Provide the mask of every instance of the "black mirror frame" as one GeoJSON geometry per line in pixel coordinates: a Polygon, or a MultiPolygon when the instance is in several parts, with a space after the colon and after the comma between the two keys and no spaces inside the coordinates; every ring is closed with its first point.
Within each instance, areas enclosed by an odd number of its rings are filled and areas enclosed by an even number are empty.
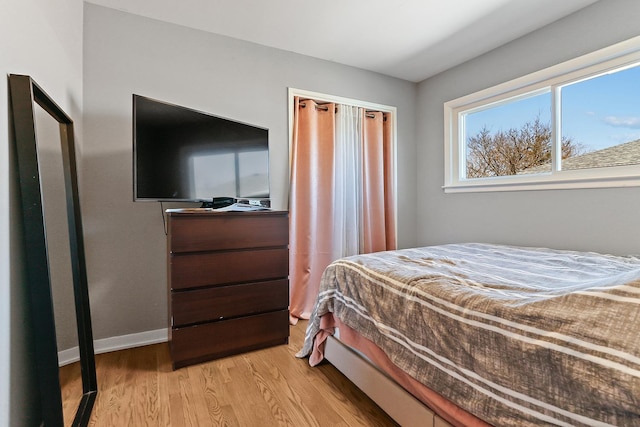
{"type": "Polygon", "coordinates": [[[97,384],[82,225],[78,193],[73,121],[65,113],[29,76],[10,74],[9,85],[14,137],[18,162],[18,169],[25,253],[26,272],[30,309],[34,332],[36,369],[43,426],[63,426],[63,415],[54,317],[42,198],[42,189],[40,181],[34,111],[35,103],[39,105],[59,123],[61,142],[68,221],[72,269],[83,392],[72,426],[84,426],[88,424],[97,394],[97,384]]]}

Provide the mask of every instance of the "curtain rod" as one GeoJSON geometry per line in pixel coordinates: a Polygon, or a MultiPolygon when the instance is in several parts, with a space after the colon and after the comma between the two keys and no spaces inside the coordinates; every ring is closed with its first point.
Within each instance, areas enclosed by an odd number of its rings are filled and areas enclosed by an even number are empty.
{"type": "MultiPolygon", "coordinates": [[[[299,105],[303,108],[307,107],[306,106],[305,102],[307,101],[311,101],[315,103],[315,108],[324,111],[328,111],[329,107],[325,104],[321,103],[316,102],[318,101],[304,99],[306,100],[304,100],[300,101],[299,105]]],[[[371,110],[365,110],[365,116],[368,118],[375,118],[375,115],[370,113],[376,113],[381,111],[371,110]]],[[[385,115],[387,113],[382,112],[383,114],[383,118],[386,122],[386,118],[387,119],[385,115]]],[[[337,106],[341,104],[336,104],[336,113],[337,111],[337,106]]]]}

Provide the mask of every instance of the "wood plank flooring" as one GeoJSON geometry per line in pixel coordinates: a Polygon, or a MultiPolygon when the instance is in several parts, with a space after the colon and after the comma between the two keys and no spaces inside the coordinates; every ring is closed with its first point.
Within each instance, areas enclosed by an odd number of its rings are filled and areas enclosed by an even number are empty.
{"type": "MultiPolygon", "coordinates": [[[[381,426],[398,426],[382,410],[329,363],[310,369],[307,359],[296,359],[294,355],[301,346],[307,322],[302,320],[297,326],[291,326],[290,344],[216,360],[172,371],[167,343],[97,355],[96,362],[99,391],[90,422],[90,426],[230,426],[381,426]]],[[[67,407],[73,405],[73,390],[79,387],[78,373],[73,364],[62,369],[61,378],[65,386],[62,397],[67,407]]],[[[65,421],[68,426],[73,418],[73,411],[65,411],[65,421]]]]}

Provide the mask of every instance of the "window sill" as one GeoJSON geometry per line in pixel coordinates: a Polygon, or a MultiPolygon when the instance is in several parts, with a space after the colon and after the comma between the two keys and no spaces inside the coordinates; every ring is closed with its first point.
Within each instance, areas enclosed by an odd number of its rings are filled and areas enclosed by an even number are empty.
{"type": "Polygon", "coordinates": [[[614,188],[640,187],[640,176],[619,177],[608,179],[562,179],[564,180],[553,179],[549,176],[549,180],[538,180],[535,182],[524,182],[508,181],[508,179],[495,178],[470,181],[464,181],[454,184],[446,185],[442,187],[445,193],[464,193],[487,192],[522,191],[556,190],[577,189],[614,188]]]}

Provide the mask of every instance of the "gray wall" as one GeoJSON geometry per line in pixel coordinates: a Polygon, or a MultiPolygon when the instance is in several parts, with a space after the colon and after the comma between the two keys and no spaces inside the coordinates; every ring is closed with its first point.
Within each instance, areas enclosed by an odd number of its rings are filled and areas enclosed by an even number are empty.
{"type": "Polygon", "coordinates": [[[444,182],[444,159],[443,103],[456,98],[527,74],[639,35],[640,2],[633,0],[602,0],[591,6],[504,46],[420,83],[418,93],[417,156],[424,166],[417,168],[418,192],[417,220],[418,224],[418,244],[422,245],[470,241],[475,241],[596,251],[618,254],[640,254],[640,225],[638,219],[640,208],[640,188],[597,189],[453,194],[444,194],[441,187],[444,182]]]}
{"type": "MultiPolygon", "coordinates": [[[[15,152],[9,141],[8,102],[7,80],[0,84],[0,198],[0,293],[0,425],[17,427],[39,425],[39,415],[33,365],[29,313],[26,301],[27,291],[24,280],[24,261],[21,255],[22,251],[17,193],[17,178],[15,152]]],[[[77,128],[81,130],[82,91],[82,0],[64,0],[53,2],[49,0],[12,0],[3,3],[0,19],[0,69],[3,77],[10,73],[31,75],[37,82],[74,120],[77,128]]]]}
{"type": "Polygon", "coordinates": [[[292,87],[394,106],[398,108],[399,218],[399,244],[404,247],[414,245],[415,213],[415,118],[416,84],[337,64],[161,22],[85,3],[84,34],[84,127],[82,197],[94,334],[96,339],[167,328],[166,275],[166,240],[160,204],[155,202],[132,202],[132,93],[139,94],[269,128],[272,202],[277,209],[286,209],[288,192],[288,135],[287,88],[292,87]]]}

